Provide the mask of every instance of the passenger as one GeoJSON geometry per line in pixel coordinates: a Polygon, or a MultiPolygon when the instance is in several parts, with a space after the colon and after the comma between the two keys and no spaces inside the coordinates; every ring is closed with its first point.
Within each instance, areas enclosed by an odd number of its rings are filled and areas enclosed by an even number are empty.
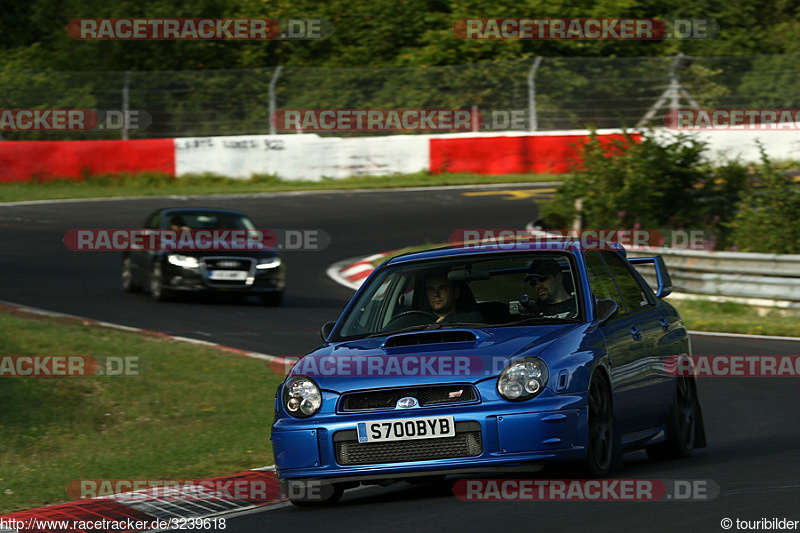
{"type": "Polygon", "coordinates": [[[543,318],[577,318],[577,303],[574,293],[570,294],[563,285],[563,274],[557,262],[553,259],[540,259],[532,262],[526,275],[524,281],[529,283],[536,291],[537,306],[543,318]]]}

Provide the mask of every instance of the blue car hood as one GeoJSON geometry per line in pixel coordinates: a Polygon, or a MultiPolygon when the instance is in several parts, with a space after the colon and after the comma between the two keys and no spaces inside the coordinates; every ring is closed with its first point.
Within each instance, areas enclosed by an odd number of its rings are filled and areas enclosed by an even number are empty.
{"type": "Polygon", "coordinates": [[[338,393],[366,388],[416,386],[427,384],[476,382],[497,376],[512,358],[537,355],[557,339],[573,331],[584,328],[586,324],[565,324],[473,329],[451,329],[438,331],[473,333],[478,339],[468,341],[435,343],[393,347],[385,347],[387,339],[404,335],[419,335],[419,333],[400,334],[396,336],[368,338],[325,345],[305,356],[292,369],[288,375],[302,374],[313,377],[322,389],[338,393]]]}

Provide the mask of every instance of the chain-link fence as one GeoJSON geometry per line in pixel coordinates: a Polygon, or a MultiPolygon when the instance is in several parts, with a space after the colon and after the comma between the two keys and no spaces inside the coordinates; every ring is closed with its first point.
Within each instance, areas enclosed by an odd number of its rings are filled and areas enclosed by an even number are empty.
{"type": "MultiPolygon", "coordinates": [[[[316,68],[284,67],[226,70],[129,72],[84,72],[0,70],[0,109],[80,109],[143,110],[153,119],[145,130],[109,129],[86,132],[1,131],[4,139],[70,139],[145,138],[282,133],[270,124],[270,114],[279,109],[441,109],[522,111],[525,130],[557,130],[593,127],[610,128],[642,126],[649,122],[663,126],[663,115],[672,108],[699,106],[709,108],[800,108],[800,55],[705,57],[681,56],[630,58],[532,58],[518,61],[421,68],[316,68]]],[[[366,135],[374,132],[347,133],[366,135]]]]}

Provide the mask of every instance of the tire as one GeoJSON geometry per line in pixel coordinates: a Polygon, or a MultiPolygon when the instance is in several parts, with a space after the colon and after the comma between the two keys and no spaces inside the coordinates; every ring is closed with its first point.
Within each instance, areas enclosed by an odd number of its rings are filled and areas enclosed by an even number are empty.
{"type": "Polygon", "coordinates": [[[150,289],[151,297],[154,301],[161,302],[168,301],[171,295],[170,291],[163,286],[163,273],[161,264],[157,261],[152,264],[150,279],[150,289]]]}
{"type": "Polygon", "coordinates": [[[275,307],[282,305],[283,295],[283,291],[275,292],[263,294],[261,298],[262,305],[275,307]]]}
{"type": "Polygon", "coordinates": [[[130,257],[125,257],[122,262],[121,279],[122,289],[127,292],[133,293],[142,291],[142,287],[133,280],[133,275],[130,257]]]}
{"type": "Polygon", "coordinates": [[[592,377],[589,388],[588,405],[587,457],[578,465],[581,473],[594,478],[605,477],[621,460],[621,445],[614,418],[611,394],[608,384],[601,374],[595,373],[592,377]]]}
{"type": "Polygon", "coordinates": [[[696,388],[693,378],[685,376],[679,376],[676,380],[672,406],[669,415],[667,427],[667,441],[646,448],[647,455],[654,460],[663,460],[685,458],[691,456],[693,450],[697,445],[696,438],[698,434],[698,424],[702,423],[699,419],[699,405],[696,388]]]}

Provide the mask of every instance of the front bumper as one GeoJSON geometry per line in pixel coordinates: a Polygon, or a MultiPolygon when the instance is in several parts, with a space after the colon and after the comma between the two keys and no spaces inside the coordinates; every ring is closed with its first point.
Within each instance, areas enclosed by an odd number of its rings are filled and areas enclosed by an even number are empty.
{"type": "MultiPolygon", "coordinates": [[[[586,453],[587,415],[585,396],[575,395],[536,399],[526,402],[490,402],[457,408],[421,409],[354,414],[333,414],[312,420],[281,418],[274,423],[271,437],[279,478],[286,480],[326,480],[330,482],[361,481],[410,477],[417,475],[451,473],[466,471],[537,470],[545,462],[582,459],[586,453]],[[373,422],[382,420],[452,415],[456,423],[456,437],[375,444],[360,444],[350,441],[347,445],[355,447],[382,446],[383,450],[375,454],[366,453],[381,461],[364,464],[343,464],[343,457],[347,460],[353,456],[344,456],[340,443],[355,431],[357,422],[373,422]],[[441,442],[457,438],[467,432],[477,436],[480,448],[468,447],[465,456],[418,460],[420,443],[434,454],[441,442]]],[[[357,460],[364,460],[364,454],[356,454],[357,460]]]]}
{"type": "Polygon", "coordinates": [[[272,269],[257,269],[254,262],[252,267],[247,267],[247,273],[242,279],[234,280],[215,280],[210,278],[210,273],[204,262],[197,268],[187,268],[168,264],[165,270],[164,283],[164,288],[175,291],[191,291],[262,293],[282,292],[285,288],[285,270],[283,266],[272,269]]]}

